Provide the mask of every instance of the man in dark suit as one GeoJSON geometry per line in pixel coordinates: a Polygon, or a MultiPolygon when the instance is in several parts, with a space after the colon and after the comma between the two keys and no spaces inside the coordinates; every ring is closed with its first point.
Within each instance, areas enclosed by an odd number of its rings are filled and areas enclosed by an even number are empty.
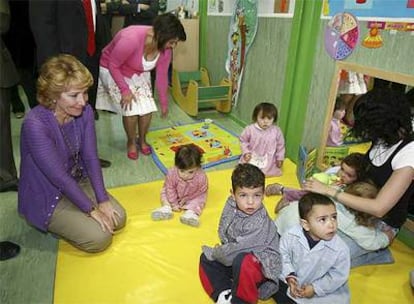
{"type": "MultiPolygon", "coordinates": [[[[19,83],[19,76],[12,58],[2,39],[0,37],[0,141],[0,192],[13,191],[17,191],[17,185],[18,181],[16,168],[13,153],[11,134],[10,109],[11,88],[19,83]]],[[[0,33],[3,34],[8,31],[10,22],[10,13],[7,0],[0,0],[0,33]]]]}
{"type": "MultiPolygon", "coordinates": [[[[29,14],[31,27],[37,47],[37,64],[38,68],[50,57],[62,53],[71,54],[81,61],[90,71],[94,79],[94,83],[88,92],[90,105],[95,109],[99,72],[99,61],[102,48],[106,45],[108,37],[107,33],[108,29],[100,13],[100,9],[99,0],[31,0],[29,4],[29,14]],[[90,18],[88,18],[88,6],[91,13],[90,18]],[[89,19],[92,24],[87,23],[89,19]]],[[[101,159],[101,167],[110,167],[110,162],[101,159]]],[[[95,119],[98,119],[98,114],[95,110],[95,119]]]]}
{"type": "MultiPolygon", "coordinates": [[[[13,155],[11,136],[10,115],[10,88],[18,83],[19,79],[18,73],[11,56],[0,36],[0,141],[0,192],[13,191],[17,191],[17,173],[13,155]]],[[[0,261],[6,260],[16,256],[20,250],[19,245],[8,241],[0,241],[0,261]]],[[[0,0],[0,34],[7,33],[10,23],[10,12],[7,0],[0,0]]]]}

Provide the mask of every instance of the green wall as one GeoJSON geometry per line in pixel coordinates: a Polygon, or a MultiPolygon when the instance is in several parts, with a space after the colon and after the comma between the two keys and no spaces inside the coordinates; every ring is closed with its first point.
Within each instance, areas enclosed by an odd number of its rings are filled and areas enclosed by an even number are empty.
{"type": "MultiPolygon", "coordinates": [[[[284,84],[289,42],[291,29],[292,19],[286,18],[259,18],[257,32],[254,43],[250,48],[248,53],[237,106],[233,109],[232,114],[235,118],[247,124],[251,122],[251,116],[254,106],[259,103],[265,101],[272,101],[280,110],[282,93],[284,84]]],[[[227,56],[228,42],[227,42],[230,23],[230,17],[208,16],[207,29],[207,54],[206,65],[210,73],[212,79],[216,82],[226,76],[225,63],[227,56]]]]}
{"type": "MultiPolygon", "coordinates": [[[[317,147],[321,136],[327,105],[330,86],[336,62],[328,56],[324,48],[324,30],[328,20],[320,20],[321,1],[305,0],[296,0],[295,18],[259,18],[258,29],[255,40],[248,53],[238,104],[232,111],[231,116],[243,124],[250,124],[252,110],[257,103],[264,101],[272,101],[280,110],[279,123],[285,134],[287,149],[287,157],[296,160],[298,144],[317,147]]],[[[410,74],[414,73],[413,51],[414,47],[414,36],[402,32],[392,35],[388,32],[382,32],[384,47],[377,49],[366,49],[360,45],[346,61],[367,65],[381,69],[410,74]]],[[[201,60],[206,66],[214,83],[227,75],[224,67],[227,54],[227,38],[230,21],[230,16],[207,16],[201,39],[205,42],[201,60]]],[[[361,38],[365,37],[367,33],[366,22],[360,22],[361,38]]]]}

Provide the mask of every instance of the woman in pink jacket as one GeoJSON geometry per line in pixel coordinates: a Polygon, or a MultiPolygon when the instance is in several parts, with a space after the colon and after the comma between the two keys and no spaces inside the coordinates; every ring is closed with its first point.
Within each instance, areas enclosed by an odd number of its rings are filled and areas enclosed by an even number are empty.
{"type": "Polygon", "coordinates": [[[146,138],[153,112],[157,111],[151,88],[150,71],[156,68],[156,85],[159,95],[162,116],[166,117],[168,113],[168,68],[171,61],[171,49],[175,47],[178,42],[186,40],[186,34],[182,25],[178,18],[170,14],[165,14],[157,17],[154,21],[153,26],[130,26],[118,32],[111,42],[104,48],[100,62],[100,71],[97,104],[97,109],[106,110],[123,114],[123,124],[127,137],[127,157],[135,161],[138,157],[137,141],[143,155],[151,155],[151,148],[146,142],[146,138]],[[136,142],[137,128],[139,137],[136,142]]]}

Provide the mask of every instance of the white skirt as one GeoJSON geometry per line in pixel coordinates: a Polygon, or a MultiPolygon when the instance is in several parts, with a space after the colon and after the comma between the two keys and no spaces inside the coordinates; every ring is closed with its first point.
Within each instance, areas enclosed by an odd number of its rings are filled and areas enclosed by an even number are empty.
{"type": "Polygon", "coordinates": [[[112,77],[108,69],[100,66],[99,80],[98,85],[96,105],[96,109],[100,110],[104,110],[117,113],[126,116],[144,115],[149,113],[156,112],[157,108],[154,100],[151,87],[150,72],[148,71],[139,74],[135,74],[130,78],[124,78],[136,100],[132,102],[131,109],[122,109],[120,102],[122,97],[119,89],[112,77]]]}
{"type": "Polygon", "coordinates": [[[347,79],[341,79],[339,85],[338,90],[338,94],[352,94],[359,95],[367,93],[367,87],[364,79],[364,75],[360,73],[357,73],[352,71],[348,71],[348,75],[347,79]]]}

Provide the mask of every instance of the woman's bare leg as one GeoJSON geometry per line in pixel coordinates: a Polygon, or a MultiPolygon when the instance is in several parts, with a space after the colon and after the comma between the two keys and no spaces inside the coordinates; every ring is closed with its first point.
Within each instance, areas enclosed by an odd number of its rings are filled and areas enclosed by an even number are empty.
{"type": "Polygon", "coordinates": [[[147,147],[148,145],[146,142],[146,135],[148,131],[152,117],[152,113],[149,113],[138,117],[138,126],[139,142],[141,149],[147,147]]]}
{"type": "Polygon", "coordinates": [[[127,138],[127,151],[130,152],[137,152],[137,148],[135,142],[136,134],[137,132],[138,118],[137,114],[133,116],[123,116],[123,124],[124,128],[127,138]]]}
{"type": "Polygon", "coordinates": [[[362,95],[354,95],[352,99],[349,101],[348,106],[346,110],[346,114],[345,118],[347,122],[349,122],[352,126],[354,122],[354,120],[353,109],[356,102],[359,98],[362,95]]]}

